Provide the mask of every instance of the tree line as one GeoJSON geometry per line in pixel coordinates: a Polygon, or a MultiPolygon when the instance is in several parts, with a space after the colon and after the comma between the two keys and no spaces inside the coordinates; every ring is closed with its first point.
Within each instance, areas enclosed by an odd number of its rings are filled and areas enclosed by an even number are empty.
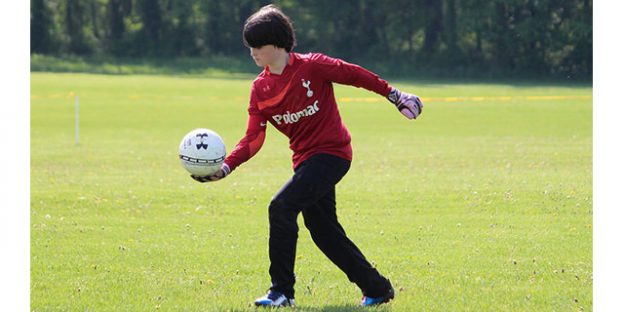
{"type": "Polygon", "coordinates": [[[70,55],[124,58],[171,58],[182,57],[199,58],[211,55],[223,55],[237,58],[248,57],[248,51],[242,44],[242,27],[247,17],[265,4],[276,3],[293,20],[297,37],[296,52],[316,51],[362,64],[376,70],[406,74],[451,74],[461,76],[544,76],[588,80],[592,74],[592,0],[397,0],[391,1],[369,0],[285,0],[279,1],[243,0],[31,0],[31,53],[57,56],[70,55]]]}

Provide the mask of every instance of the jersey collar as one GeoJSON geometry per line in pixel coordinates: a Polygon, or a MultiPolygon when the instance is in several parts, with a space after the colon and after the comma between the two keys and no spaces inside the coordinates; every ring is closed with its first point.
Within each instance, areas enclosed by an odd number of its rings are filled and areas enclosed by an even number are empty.
{"type": "Polygon", "coordinates": [[[295,53],[291,52],[289,54],[289,59],[287,65],[284,69],[280,75],[271,73],[268,66],[265,66],[264,71],[265,75],[270,76],[279,76],[284,75],[285,72],[294,64],[295,58],[295,53]]]}

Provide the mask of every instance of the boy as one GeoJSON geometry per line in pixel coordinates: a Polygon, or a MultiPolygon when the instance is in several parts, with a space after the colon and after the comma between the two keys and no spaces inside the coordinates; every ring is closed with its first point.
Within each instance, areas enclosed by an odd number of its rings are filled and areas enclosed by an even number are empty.
{"type": "Polygon", "coordinates": [[[273,4],[262,8],[247,19],[243,30],[244,44],[250,48],[251,56],[257,65],[264,68],[253,83],[248,111],[249,115],[246,133],[225,161],[220,172],[212,176],[192,178],[200,182],[216,181],[225,177],[259,151],[264,141],[267,122],[289,137],[294,171],[294,175],[273,198],[269,206],[270,235],[269,240],[270,273],[272,285],[268,293],[255,301],[255,306],[294,306],[294,266],[298,233],[297,216],[301,212],[314,242],[323,253],[346,274],[348,278],[362,290],[363,296],[361,304],[367,306],[385,303],[394,298],[394,290],[389,280],[384,277],[369,263],[361,252],[347,236],[336,217],[335,186],[348,171],[352,157],[349,133],[341,120],[332,87],[333,82],[365,88],[389,99],[403,115],[413,120],[421,113],[423,105],[417,96],[399,91],[374,74],[358,66],[317,53],[301,54],[291,52],[296,42],[291,20],[273,4]]]}

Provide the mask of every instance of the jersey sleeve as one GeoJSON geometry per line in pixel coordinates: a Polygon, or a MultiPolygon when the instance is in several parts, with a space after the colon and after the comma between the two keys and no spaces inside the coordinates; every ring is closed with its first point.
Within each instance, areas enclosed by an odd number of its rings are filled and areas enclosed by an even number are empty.
{"type": "Polygon", "coordinates": [[[327,80],[341,84],[349,85],[369,90],[385,97],[390,93],[391,88],[386,80],[382,79],[377,75],[366,69],[358,65],[349,63],[337,58],[332,58],[320,53],[314,53],[311,58],[318,69],[318,73],[324,77],[327,80]]]}
{"type": "Polygon", "coordinates": [[[225,163],[232,172],[238,166],[252,158],[261,148],[265,140],[267,120],[261,115],[254,104],[253,99],[248,110],[249,115],[246,133],[225,160],[225,163]]]}

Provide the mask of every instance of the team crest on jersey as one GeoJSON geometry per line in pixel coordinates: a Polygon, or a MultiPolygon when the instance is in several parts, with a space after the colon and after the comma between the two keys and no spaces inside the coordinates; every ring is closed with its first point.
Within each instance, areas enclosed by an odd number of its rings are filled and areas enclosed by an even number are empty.
{"type": "Polygon", "coordinates": [[[306,94],[308,98],[312,97],[314,93],[313,92],[310,88],[310,84],[311,82],[309,80],[301,79],[302,83],[302,86],[307,89],[307,93],[306,94]]]}

